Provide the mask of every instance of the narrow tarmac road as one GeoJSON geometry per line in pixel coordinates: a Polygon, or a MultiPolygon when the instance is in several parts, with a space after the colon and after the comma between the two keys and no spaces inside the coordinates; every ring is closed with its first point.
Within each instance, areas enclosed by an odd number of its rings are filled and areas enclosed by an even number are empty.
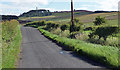
{"type": "Polygon", "coordinates": [[[26,27],[22,26],[21,28],[23,40],[22,39],[21,56],[19,63],[19,68],[103,68],[100,64],[96,63],[78,55],[71,51],[66,51],[62,49],[62,48],[51,41],[43,36],[36,28],[28,27],[26,27]]]}

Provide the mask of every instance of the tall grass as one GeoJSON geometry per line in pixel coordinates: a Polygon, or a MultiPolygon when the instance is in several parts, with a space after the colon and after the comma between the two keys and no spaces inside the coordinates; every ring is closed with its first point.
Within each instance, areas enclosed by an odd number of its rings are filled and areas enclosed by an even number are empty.
{"type": "Polygon", "coordinates": [[[0,70],[2,69],[2,27],[1,16],[0,17],[0,70]]]}
{"type": "Polygon", "coordinates": [[[2,21],[2,60],[3,58],[2,63],[2,68],[15,68],[15,64],[18,57],[18,55],[20,51],[21,37],[22,39],[21,35],[20,26],[18,21],[16,20],[12,20],[10,21],[2,21]]]}

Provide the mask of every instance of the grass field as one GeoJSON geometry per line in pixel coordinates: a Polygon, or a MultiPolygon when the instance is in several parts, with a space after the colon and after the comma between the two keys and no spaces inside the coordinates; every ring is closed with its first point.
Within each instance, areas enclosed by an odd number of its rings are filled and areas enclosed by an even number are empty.
{"type": "Polygon", "coordinates": [[[31,20],[38,19],[48,19],[56,17],[54,16],[46,16],[42,17],[27,17],[29,18],[23,17],[18,18],[21,20],[29,20],[33,19],[31,20]]]}
{"type": "MultiPolygon", "coordinates": [[[[118,19],[118,13],[115,12],[111,13],[80,13],[76,14],[77,12],[73,13],[75,14],[74,16],[74,17],[79,19],[80,21],[84,23],[88,23],[92,22],[95,18],[95,17],[99,16],[106,17],[106,19],[111,20],[118,19]]],[[[65,22],[66,22],[70,21],[70,13],[56,13],[50,16],[38,17],[30,17],[22,18],[18,18],[21,20],[25,20],[34,21],[47,20],[61,22],[62,20],[63,24],[65,22]],[[63,22],[63,21],[64,21],[64,22],[63,22]]]]}
{"type": "MultiPolygon", "coordinates": [[[[21,20],[34,21],[45,20],[56,21],[63,20],[63,21],[67,19],[70,19],[71,13],[72,12],[64,12],[62,13],[53,13],[53,14],[49,16],[37,17],[20,17],[19,20],[21,20]]],[[[75,12],[74,14],[75,16],[79,16],[83,15],[92,14],[91,12],[75,12]]]]}

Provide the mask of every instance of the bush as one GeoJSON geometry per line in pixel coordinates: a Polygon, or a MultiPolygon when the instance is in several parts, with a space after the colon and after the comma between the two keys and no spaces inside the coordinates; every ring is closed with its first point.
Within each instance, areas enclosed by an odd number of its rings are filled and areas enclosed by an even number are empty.
{"type": "Polygon", "coordinates": [[[83,24],[78,20],[80,19],[75,18],[74,21],[74,25],[70,25],[70,32],[80,31],[81,29],[81,32],[83,28],[82,27],[83,24]]]}
{"type": "Polygon", "coordinates": [[[43,21],[38,21],[30,22],[26,24],[25,25],[25,26],[29,26],[37,28],[37,27],[41,26],[45,26],[46,25],[46,21],[42,20],[43,21]]]}
{"type": "Polygon", "coordinates": [[[60,34],[60,36],[65,37],[69,37],[70,33],[69,30],[65,30],[64,32],[63,30],[60,34]]]}
{"type": "Polygon", "coordinates": [[[60,25],[52,21],[48,21],[46,25],[45,29],[51,31],[53,29],[57,29],[59,26],[60,25]]]}
{"type": "Polygon", "coordinates": [[[60,25],[62,26],[60,27],[62,31],[69,30],[70,27],[69,24],[62,24],[64,25],[60,25]]]}
{"type": "Polygon", "coordinates": [[[93,23],[96,25],[102,25],[100,24],[105,23],[105,16],[104,18],[99,16],[97,17],[96,17],[95,21],[93,23]]]}
{"type": "Polygon", "coordinates": [[[55,29],[53,29],[50,31],[51,33],[59,35],[61,33],[61,29],[59,28],[55,29]]]}
{"type": "Polygon", "coordinates": [[[72,26],[71,24],[70,28],[70,32],[82,31],[82,29],[83,29],[81,25],[76,25],[72,26]]]}
{"type": "Polygon", "coordinates": [[[38,26],[42,26],[46,25],[46,21],[43,20],[35,24],[38,24],[38,26]]]}
{"type": "Polygon", "coordinates": [[[118,33],[118,27],[99,27],[96,29],[97,30],[88,36],[92,36],[90,35],[94,36],[92,35],[98,35],[100,40],[101,37],[105,38],[103,39],[106,40],[108,36],[109,36],[115,33],[118,33]]]}
{"type": "Polygon", "coordinates": [[[80,34],[76,34],[75,37],[75,38],[79,40],[86,41],[89,39],[88,35],[87,35],[83,33],[78,33],[80,34]]]}
{"type": "Polygon", "coordinates": [[[83,25],[83,22],[82,24],[78,18],[75,18],[74,20],[74,24],[77,25],[83,25]]]}

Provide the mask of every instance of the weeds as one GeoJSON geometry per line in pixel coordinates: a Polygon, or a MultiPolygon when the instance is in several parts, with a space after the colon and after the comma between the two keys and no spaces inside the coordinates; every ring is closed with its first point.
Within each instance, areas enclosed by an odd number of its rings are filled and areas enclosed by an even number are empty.
{"type": "Polygon", "coordinates": [[[21,38],[21,34],[19,22],[16,20],[13,20],[9,21],[3,21],[2,24],[2,60],[3,58],[2,63],[2,68],[15,68],[15,64],[18,57],[18,55],[20,51],[21,38]]]}

